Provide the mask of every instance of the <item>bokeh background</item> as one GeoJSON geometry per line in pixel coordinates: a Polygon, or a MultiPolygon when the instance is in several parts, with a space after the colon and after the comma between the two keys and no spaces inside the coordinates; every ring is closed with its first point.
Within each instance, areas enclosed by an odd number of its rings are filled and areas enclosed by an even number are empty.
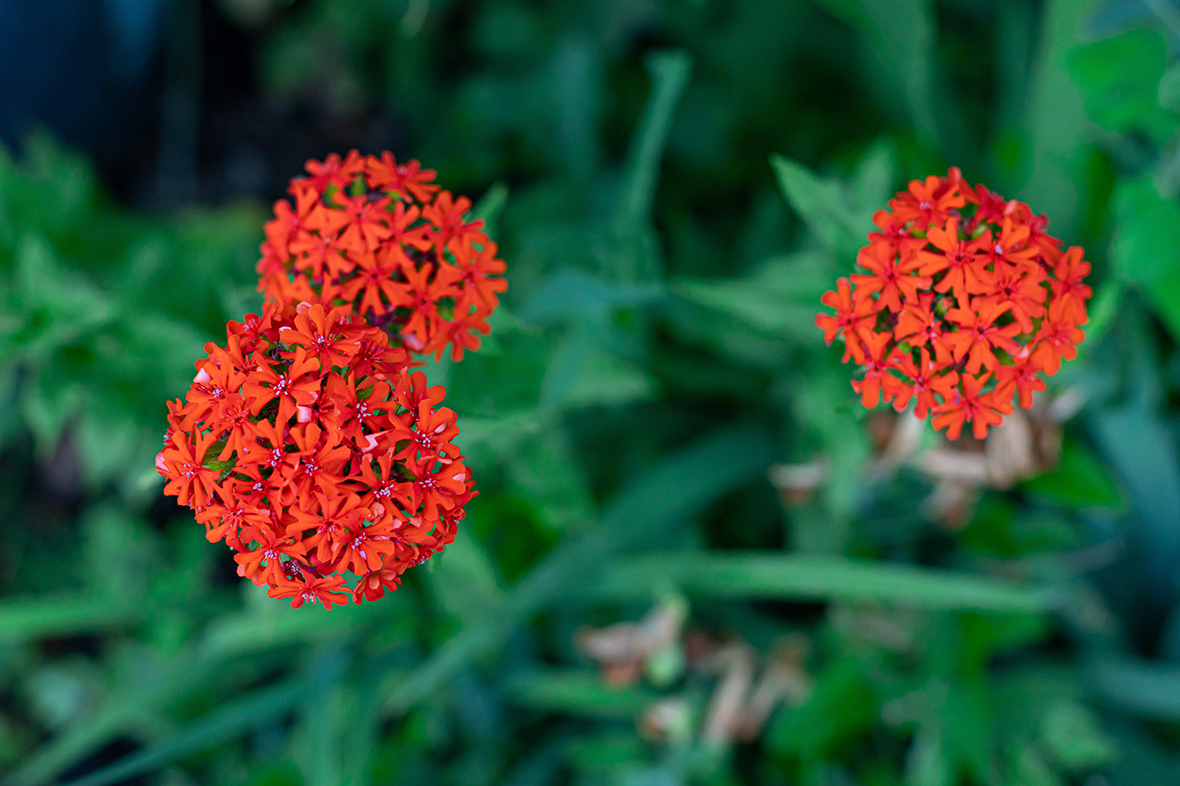
{"type": "Polygon", "coordinates": [[[1165,0],[174,0],[0,1],[0,491],[0,784],[332,785],[349,784],[511,785],[1108,786],[1180,783],[1180,136],[1180,3],[1165,0]],[[445,384],[479,488],[457,541],[377,604],[292,610],[236,577],[230,551],[210,543],[153,472],[168,399],[184,395],[203,345],[258,304],[253,267],[270,207],[307,160],[354,148],[420,159],[448,189],[471,196],[507,261],[510,288],[483,348],[458,364],[428,363],[430,379],[445,384]],[[821,294],[851,269],[873,211],[906,182],[951,166],[1050,217],[1052,234],[1085,247],[1094,268],[1089,337],[1032,409],[980,441],[946,442],[918,421],[860,407],[839,354],[812,325],[821,294]]]}

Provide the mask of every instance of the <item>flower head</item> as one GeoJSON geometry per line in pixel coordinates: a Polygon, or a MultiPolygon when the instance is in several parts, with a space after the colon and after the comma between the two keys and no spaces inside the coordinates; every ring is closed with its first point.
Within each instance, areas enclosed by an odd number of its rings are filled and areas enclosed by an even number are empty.
{"type": "Polygon", "coordinates": [[[1047,220],[1016,200],[1005,200],[982,185],[971,187],[954,167],[945,176],[913,181],[872,218],[876,228],[856,258],[864,272],[839,279],[837,289],[824,295],[821,302],[836,313],[821,312],[815,319],[829,344],[839,337],[845,342],[844,363],[851,359],[866,372],[852,384],[867,408],[889,400],[899,412],[914,401],[916,417],[934,413],[933,425],[955,440],[966,423],[980,440],[1011,411],[1013,397],[1030,409],[1034,392],[1045,388],[1043,377],[1055,374],[1063,360],[1072,359],[1082,338],[1090,289],[1083,281],[1090,269],[1079,246],[1063,250],[1061,241],[1046,234],[1047,220]]]}
{"type": "MultiPolygon", "coordinates": [[[[346,307],[268,303],[262,313],[228,325],[226,347],[209,344],[185,401],[170,402],[166,443],[156,465],[168,481],[164,491],[193,508],[210,541],[224,541],[234,550],[239,574],[268,589],[271,597],[290,598],[293,606],[321,602],[326,606],[374,599],[397,586],[401,572],[443,548],[453,537],[465,503],[475,494],[463,457],[451,441],[458,433],[454,412],[439,405],[446,393],[440,386],[428,387],[423,373],[412,371],[407,351],[390,345],[388,335],[346,307]],[[355,575],[355,590],[345,580],[355,575]]],[[[325,167],[319,173],[330,179],[345,176],[325,167]]]]}
{"type": "Polygon", "coordinates": [[[308,177],[292,179],[289,190],[295,204],[283,199],[275,203],[275,218],[268,223],[257,268],[266,297],[284,306],[302,302],[319,303],[328,308],[344,305],[389,332],[393,342],[414,352],[440,356],[449,348],[455,360],[480,344],[479,334],[490,331],[486,319],[498,305],[498,294],[506,290],[503,261],[495,257],[496,247],[483,231],[483,220],[469,218],[470,199],[454,196],[433,183],[435,171],[422,169],[417,161],[398,163],[390,153],[363,158],[354,150],[343,161],[337,155],[307,163],[308,177]]]}

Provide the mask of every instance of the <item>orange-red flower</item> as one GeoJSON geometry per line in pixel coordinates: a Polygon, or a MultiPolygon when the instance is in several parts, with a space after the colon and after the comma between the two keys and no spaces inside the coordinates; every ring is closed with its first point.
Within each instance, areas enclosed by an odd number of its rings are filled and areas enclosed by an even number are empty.
{"type": "Polygon", "coordinates": [[[899,412],[912,403],[919,419],[933,411],[933,425],[955,440],[966,423],[978,439],[1010,413],[1014,395],[1025,409],[1032,406],[1034,393],[1045,388],[1043,377],[1056,373],[1062,361],[1075,358],[1091,290],[1083,281],[1091,269],[1078,246],[1062,251],[1062,242],[1046,233],[1047,219],[1034,215],[1026,204],[1001,198],[982,185],[971,187],[954,167],[945,176],[913,181],[872,218],[876,228],[856,260],[866,272],[839,279],[836,288],[820,300],[836,314],[821,312],[815,319],[829,344],[839,337],[845,342],[844,363],[851,359],[866,370],[852,385],[867,408],[891,401],[899,412]]]}
{"type": "Polygon", "coordinates": [[[185,402],[170,402],[166,445],[157,460],[159,471],[169,479],[164,492],[195,509],[210,541],[224,540],[234,551],[240,574],[297,606],[307,602],[330,605],[374,599],[397,586],[400,573],[451,543],[465,503],[476,493],[461,454],[451,441],[459,434],[453,411],[438,407],[446,392],[439,386],[428,387],[422,372],[412,373],[408,353],[390,345],[388,335],[345,307],[268,303],[262,315],[228,324],[226,348],[210,344],[185,402]],[[345,580],[357,576],[355,591],[345,580]]]}
{"type": "Polygon", "coordinates": [[[309,177],[293,179],[289,190],[296,202],[277,201],[274,220],[268,223],[258,268],[261,292],[283,306],[305,302],[348,307],[389,333],[392,343],[417,353],[441,356],[449,348],[455,360],[480,344],[480,333],[488,333],[486,320],[498,304],[497,294],[506,288],[503,261],[495,257],[496,247],[483,231],[483,220],[469,219],[470,199],[439,190],[433,170],[423,170],[416,160],[399,164],[390,153],[363,158],[354,150],[343,160],[333,155],[323,162],[308,161],[309,177]]]}

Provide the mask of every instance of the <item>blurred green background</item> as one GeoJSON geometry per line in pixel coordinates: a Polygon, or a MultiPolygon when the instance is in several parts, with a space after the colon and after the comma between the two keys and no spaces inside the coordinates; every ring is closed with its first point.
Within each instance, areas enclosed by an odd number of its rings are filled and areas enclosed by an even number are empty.
{"type": "Polygon", "coordinates": [[[0,9],[0,379],[0,784],[459,785],[1127,786],[1180,783],[1180,68],[1180,4],[1169,0],[572,0],[541,2],[477,0],[50,0],[0,9]],[[354,148],[420,159],[448,189],[473,197],[508,263],[509,290],[483,348],[459,364],[428,364],[431,380],[445,384],[479,488],[457,541],[377,604],[292,610],[235,577],[231,554],[162,493],[152,462],[164,432],[165,399],[184,395],[204,343],[258,304],[253,266],[270,206],[307,159],[354,148]],[[945,443],[923,423],[860,407],[839,354],[812,325],[821,294],[851,269],[874,211],[907,182],[951,166],[1050,217],[1050,232],[1087,249],[1095,292],[1086,342],[1034,408],[980,442],[945,443]]]}

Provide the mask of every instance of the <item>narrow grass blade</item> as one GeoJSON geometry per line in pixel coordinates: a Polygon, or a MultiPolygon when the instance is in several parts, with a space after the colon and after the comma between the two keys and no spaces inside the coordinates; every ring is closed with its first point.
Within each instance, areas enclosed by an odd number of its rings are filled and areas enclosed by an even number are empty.
{"type": "Polygon", "coordinates": [[[296,706],[303,698],[307,689],[306,680],[300,679],[269,688],[260,690],[241,699],[227,703],[165,739],[98,771],[71,782],[66,786],[107,786],[154,770],[180,757],[232,738],[259,724],[296,706]]]}
{"type": "Polygon", "coordinates": [[[909,604],[931,608],[1023,613],[1052,610],[1059,596],[1053,588],[1026,585],[1007,580],[904,565],[873,563],[840,558],[808,555],[716,554],[690,553],[647,556],[629,560],[610,568],[589,594],[597,599],[629,599],[652,596],[672,585],[685,593],[729,599],[790,599],[872,601],[909,604]]]}
{"type": "Polygon", "coordinates": [[[546,606],[573,588],[586,587],[602,569],[606,556],[630,544],[656,537],[716,499],[763,473],[773,456],[773,444],[765,429],[737,428],[718,431],[672,457],[627,485],[604,507],[594,532],[566,543],[539,564],[509,592],[503,610],[493,618],[473,626],[447,641],[433,656],[392,689],[384,704],[389,713],[400,713],[437,691],[452,673],[498,644],[517,621],[546,606]]]}

